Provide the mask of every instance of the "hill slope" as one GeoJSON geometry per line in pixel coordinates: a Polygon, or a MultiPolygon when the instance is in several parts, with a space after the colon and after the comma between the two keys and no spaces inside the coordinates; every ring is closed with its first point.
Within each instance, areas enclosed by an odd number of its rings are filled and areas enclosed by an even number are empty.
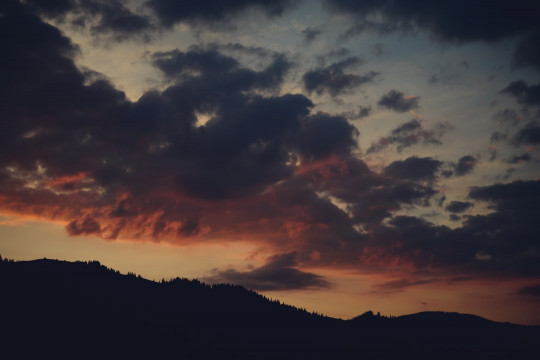
{"type": "Polygon", "coordinates": [[[452,313],[430,312],[391,318],[376,316],[369,312],[349,321],[325,317],[273,301],[240,286],[224,285],[209,286],[199,282],[181,279],[158,283],[132,275],[123,275],[96,262],[69,262],[44,259],[24,262],[0,261],[0,309],[3,351],[11,351],[24,357],[47,355],[59,357],[138,358],[146,357],[159,358],[170,357],[181,358],[322,359],[392,358],[405,355],[421,358],[474,358],[514,358],[526,355],[540,339],[540,328],[497,323],[476,316],[452,313]]]}

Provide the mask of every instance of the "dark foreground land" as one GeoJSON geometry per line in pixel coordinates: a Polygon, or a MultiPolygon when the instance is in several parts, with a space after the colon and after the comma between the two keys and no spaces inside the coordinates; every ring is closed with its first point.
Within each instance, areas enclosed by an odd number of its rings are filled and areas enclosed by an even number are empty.
{"type": "Polygon", "coordinates": [[[273,301],[243,287],[227,285],[209,286],[199,282],[181,279],[158,283],[132,275],[123,275],[96,262],[68,262],[42,259],[33,261],[0,261],[0,357],[7,359],[18,358],[68,358],[123,359],[138,358],[161,359],[528,359],[537,358],[540,344],[540,327],[524,326],[494,322],[472,315],[437,312],[427,312],[392,318],[378,316],[368,313],[348,321],[326,317],[273,301]]]}

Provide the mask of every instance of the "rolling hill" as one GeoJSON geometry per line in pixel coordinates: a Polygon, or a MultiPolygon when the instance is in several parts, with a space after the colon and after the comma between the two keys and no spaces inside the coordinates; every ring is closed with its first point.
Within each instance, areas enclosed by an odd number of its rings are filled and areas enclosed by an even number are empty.
{"type": "Polygon", "coordinates": [[[540,327],[498,323],[473,315],[438,312],[426,312],[396,317],[379,316],[369,312],[350,320],[335,319],[280,303],[239,286],[229,285],[207,285],[198,281],[177,278],[170,281],[154,282],[132,274],[123,275],[96,262],[72,262],[42,259],[31,261],[0,261],[0,321],[2,351],[20,358],[40,357],[105,358],[254,359],[388,359],[397,357],[452,359],[457,358],[523,358],[533,353],[540,338],[540,327]]]}

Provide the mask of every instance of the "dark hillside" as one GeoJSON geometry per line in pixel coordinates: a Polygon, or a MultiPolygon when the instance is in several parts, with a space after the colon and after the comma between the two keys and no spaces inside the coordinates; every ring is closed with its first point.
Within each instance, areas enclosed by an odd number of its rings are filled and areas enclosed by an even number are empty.
{"type": "Polygon", "coordinates": [[[69,262],[43,259],[32,261],[0,261],[0,306],[2,350],[27,358],[35,355],[80,358],[183,358],[204,359],[208,358],[291,359],[387,359],[406,354],[418,358],[488,358],[518,358],[528,353],[540,339],[540,328],[497,323],[472,315],[436,312],[415,314],[392,318],[375,315],[370,312],[348,321],[326,317],[273,301],[243,287],[230,285],[207,285],[195,280],[179,279],[159,283],[147,280],[133,274],[123,275],[96,262],[69,262]]]}

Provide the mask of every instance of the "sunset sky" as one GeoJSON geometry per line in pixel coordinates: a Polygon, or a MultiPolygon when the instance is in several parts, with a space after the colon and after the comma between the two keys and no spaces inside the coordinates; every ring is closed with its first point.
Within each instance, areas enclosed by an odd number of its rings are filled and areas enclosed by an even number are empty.
{"type": "Polygon", "coordinates": [[[187,1],[159,0],[1,0],[0,11],[0,254],[5,258],[27,260],[45,257],[64,260],[97,260],[106,266],[157,280],[179,277],[239,284],[294,305],[336,317],[350,318],[370,309],[390,316],[432,310],[472,313],[499,321],[540,325],[540,3],[536,1],[275,0],[187,1]]]}

